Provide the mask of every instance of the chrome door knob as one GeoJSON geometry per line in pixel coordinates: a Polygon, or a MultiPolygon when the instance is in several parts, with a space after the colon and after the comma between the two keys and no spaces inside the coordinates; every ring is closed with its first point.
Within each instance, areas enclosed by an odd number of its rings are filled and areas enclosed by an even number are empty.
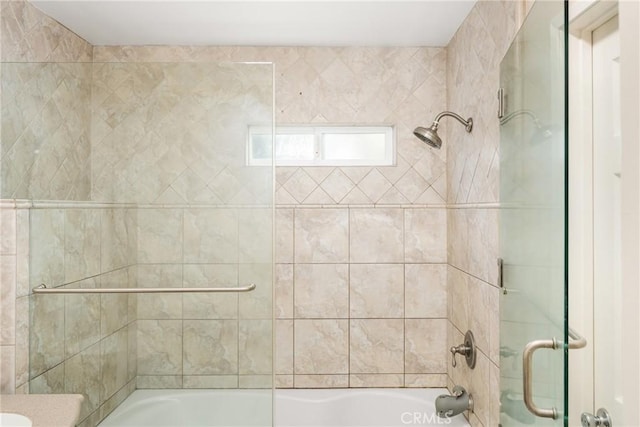
{"type": "Polygon", "coordinates": [[[600,408],[595,415],[585,412],[581,414],[581,423],[582,427],[612,427],[612,423],[611,418],[608,412],[605,408],[600,408]]]}

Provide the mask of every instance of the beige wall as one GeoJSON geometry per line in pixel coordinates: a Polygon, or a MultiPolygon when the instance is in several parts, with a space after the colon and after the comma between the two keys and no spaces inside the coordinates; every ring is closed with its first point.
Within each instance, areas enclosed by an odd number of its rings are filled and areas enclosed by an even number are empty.
{"type": "Polygon", "coordinates": [[[94,425],[121,402],[135,387],[137,361],[135,357],[136,341],[135,298],[107,296],[29,296],[31,288],[42,283],[55,286],[65,284],[72,287],[131,286],[135,277],[129,271],[136,258],[133,210],[96,205],[89,202],[91,177],[90,114],[92,46],[26,2],[10,1],[1,4],[2,68],[3,82],[14,82],[2,88],[2,159],[0,183],[2,190],[1,223],[2,237],[0,282],[2,297],[0,356],[0,392],[5,393],[83,393],[86,399],[80,417],[84,425],[94,425]],[[47,204],[12,203],[9,199],[54,200],[47,204]]]}
{"type": "MultiPolygon", "coordinates": [[[[277,227],[277,360],[278,386],[402,386],[443,385],[462,384],[476,396],[476,412],[470,416],[473,425],[497,425],[499,395],[498,292],[496,284],[498,173],[498,128],[495,95],[498,85],[498,65],[527,10],[527,2],[478,2],[447,48],[269,48],[121,47],[93,49],[93,61],[245,61],[273,60],[276,65],[276,119],[278,123],[394,123],[398,133],[398,166],[383,168],[278,168],[276,177],[277,227]],[[474,133],[465,134],[462,127],[443,123],[446,150],[429,150],[410,134],[412,129],[446,108],[474,118],[474,133]],[[477,368],[471,372],[462,364],[452,370],[446,348],[459,343],[466,328],[474,329],[480,350],[477,368]]],[[[26,4],[3,2],[2,60],[92,60],[87,45],[26,4]],[[24,49],[32,45],[43,49],[24,49]]],[[[3,304],[0,364],[3,391],[11,391],[16,385],[17,342],[25,337],[25,330],[16,332],[14,314],[25,310],[26,299],[17,302],[25,308],[16,310],[11,295],[16,295],[17,259],[24,257],[17,232],[24,212],[2,209],[2,284],[3,304]]]]}
{"type": "MultiPolygon", "coordinates": [[[[441,48],[207,48],[173,47],[95,47],[95,61],[143,62],[148,61],[273,61],[275,65],[276,123],[391,124],[397,128],[397,166],[388,167],[330,167],[276,168],[276,214],[276,358],[277,386],[286,387],[446,386],[446,324],[446,217],[444,203],[446,189],[444,153],[428,149],[412,135],[412,130],[445,109],[445,50],[441,48]]],[[[196,386],[200,384],[231,384],[226,376],[158,376],[149,371],[143,380],[145,386],[196,386]]],[[[189,319],[186,313],[172,312],[173,319],[189,319]]],[[[166,322],[147,310],[147,318],[166,322]]],[[[182,265],[185,276],[194,266],[182,265]]],[[[140,245],[145,240],[139,233],[140,245]]]]}
{"type": "Polygon", "coordinates": [[[463,335],[469,328],[473,331],[479,351],[475,370],[470,370],[464,362],[453,368],[449,360],[449,385],[458,384],[464,386],[474,396],[475,410],[470,419],[472,425],[494,426],[499,423],[500,378],[499,329],[499,290],[497,286],[498,227],[499,175],[499,123],[497,115],[500,63],[532,3],[525,1],[483,1],[476,4],[448,45],[447,78],[447,103],[449,109],[474,120],[473,133],[467,134],[462,126],[449,126],[446,139],[448,191],[448,293],[449,345],[457,345],[463,342],[463,335]]]}
{"type": "Polygon", "coordinates": [[[3,198],[20,198],[64,200],[88,200],[90,178],[88,102],[90,97],[90,75],[92,56],[92,46],[76,35],[26,2],[20,1],[2,1],[1,6],[1,50],[4,80],[15,82],[3,88],[2,99],[2,133],[1,148],[2,152],[0,185],[3,198]]]}

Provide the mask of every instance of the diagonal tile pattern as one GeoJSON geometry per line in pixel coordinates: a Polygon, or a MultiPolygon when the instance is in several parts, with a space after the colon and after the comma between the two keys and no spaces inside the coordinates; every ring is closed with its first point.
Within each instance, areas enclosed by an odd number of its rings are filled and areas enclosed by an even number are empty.
{"type": "Polygon", "coordinates": [[[438,182],[432,187],[447,198],[450,207],[447,212],[448,238],[448,270],[447,287],[450,300],[448,321],[448,345],[458,345],[466,329],[472,329],[480,350],[476,367],[473,371],[460,367],[447,369],[450,383],[462,385],[475,395],[481,396],[470,419],[472,425],[489,426],[498,425],[500,420],[499,402],[501,393],[500,378],[499,317],[499,289],[496,285],[495,259],[498,255],[499,238],[498,209],[490,206],[482,207],[477,204],[494,204],[499,202],[499,149],[500,135],[496,93],[499,87],[500,63],[520,26],[532,1],[478,1],[448,45],[447,69],[448,105],[451,110],[474,118],[474,126],[471,134],[465,132],[462,126],[447,126],[446,151],[447,155],[446,182],[438,182]]]}
{"type": "MultiPolygon", "coordinates": [[[[327,123],[338,124],[393,124],[396,128],[397,152],[396,166],[389,167],[313,168],[278,168],[276,180],[276,203],[281,204],[328,204],[363,203],[367,204],[418,203],[418,198],[433,186],[444,172],[446,158],[444,152],[435,153],[415,138],[411,131],[418,125],[428,122],[439,112],[446,109],[446,50],[442,48],[383,48],[327,47],[256,48],[244,47],[215,48],[207,47],[95,47],[94,54],[97,61],[121,61],[119,71],[126,73],[127,66],[140,66],[139,62],[165,60],[194,61],[217,60],[244,61],[273,61],[276,65],[276,123],[287,124],[327,123]],[[382,197],[393,188],[388,197],[382,197]]],[[[98,73],[109,81],[95,89],[106,100],[105,94],[125,92],[127,77],[113,73],[98,73]]],[[[433,188],[428,203],[444,204],[444,193],[433,188]]],[[[195,139],[205,130],[196,128],[190,132],[195,139]]],[[[181,115],[172,110],[173,124],[181,115]]],[[[225,197],[214,190],[218,197],[227,202],[225,197]]],[[[109,109],[108,102],[100,108],[109,109]]]]}
{"type": "Polygon", "coordinates": [[[8,198],[51,199],[55,200],[88,199],[91,166],[89,142],[90,134],[89,128],[90,116],[86,107],[90,98],[90,64],[34,63],[3,63],[2,130],[0,169],[2,173],[2,196],[8,198]]]}
{"type": "Polygon", "coordinates": [[[266,65],[229,64],[225,65],[180,63],[172,64],[142,63],[120,64],[105,63],[94,66],[92,82],[95,96],[92,119],[93,136],[92,143],[94,169],[93,173],[92,194],[94,199],[149,203],[171,200],[181,200],[187,203],[266,203],[270,197],[265,187],[270,175],[269,168],[245,166],[244,151],[237,146],[243,147],[248,126],[255,123],[269,123],[271,115],[271,67],[266,65]]]}

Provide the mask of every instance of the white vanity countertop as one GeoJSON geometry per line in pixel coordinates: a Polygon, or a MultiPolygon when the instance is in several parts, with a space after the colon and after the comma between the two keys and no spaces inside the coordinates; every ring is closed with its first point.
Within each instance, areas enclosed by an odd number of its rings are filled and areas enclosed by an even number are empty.
{"type": "Polygon", "coordinates": [[[31,419],[34,427],[74,427],[78,420],[82,403],[84,399],[83,395],[73,394],[19,394],[15,395],[0,395],[0,412],[4,412],[17,413],[26,416],[31,419]]]}

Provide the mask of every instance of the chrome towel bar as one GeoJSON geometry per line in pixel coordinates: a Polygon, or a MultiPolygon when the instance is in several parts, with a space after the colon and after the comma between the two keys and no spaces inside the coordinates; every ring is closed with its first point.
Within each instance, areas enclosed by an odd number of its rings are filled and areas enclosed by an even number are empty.
{"type": "Polygon", "coordinates": [[[48,288],[44,283],[32,289],[33,294],[101,294],[106,293],[110,294],[119,293],[229,293],[248,292],[253,291],[257,286],[252,283],[243,287],[207,287],[197,288],[193,287],[183,288],[48,288]]]}

